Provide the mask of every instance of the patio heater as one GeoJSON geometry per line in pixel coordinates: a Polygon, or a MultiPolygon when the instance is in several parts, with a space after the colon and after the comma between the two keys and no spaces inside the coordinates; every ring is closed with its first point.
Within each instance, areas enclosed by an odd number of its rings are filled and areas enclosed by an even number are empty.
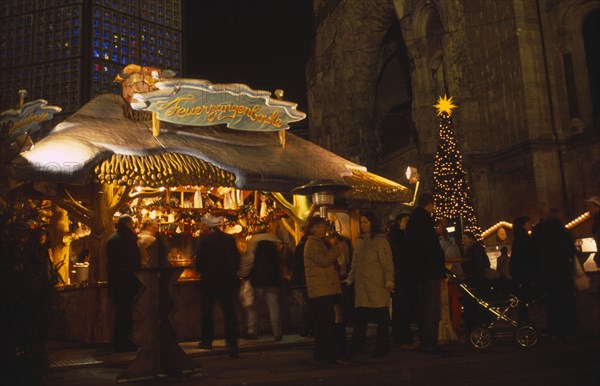
{"type": "Polygon", "coordinates": [[[326,218],[327,214],[327,207],[333,205],[335,196],[337,194],[349,190],[351,187],[343,182],[339,182],[331,179],[319,179],[310,181],[308,184],[297,187],[292,190],[292,194],[311,196],[313,204],[319,208],[320,217],[326,218]]]}

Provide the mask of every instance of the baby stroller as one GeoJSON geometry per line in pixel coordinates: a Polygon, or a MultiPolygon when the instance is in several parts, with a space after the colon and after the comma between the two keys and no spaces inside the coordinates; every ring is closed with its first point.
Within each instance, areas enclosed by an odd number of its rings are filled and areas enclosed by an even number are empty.
{"type": "Polygon", "coordinates": [[[471,288],[465,283],[461,281],[451,271],[447,271],[448,276],[452,279],[458,282],[459,291],[465,296],[473,300],[475,305],[488,312],[485,313],[490,317],[487,322],[472,329],[469,333],[469,342],[472,347],[479,350],[488,349],[496,338],[509,336],[513,338],[520,347],[525,348],[530,348],[536,345],[538,341],[538,334],[535,328],[529,324],[520,324],[509,315],[520,305],[528,306],[538,300],[527,302],[513,293],[504,291],[500,291],[496,288],[490,286],[490,291],[479,293],[475,289],[471,288]]]}

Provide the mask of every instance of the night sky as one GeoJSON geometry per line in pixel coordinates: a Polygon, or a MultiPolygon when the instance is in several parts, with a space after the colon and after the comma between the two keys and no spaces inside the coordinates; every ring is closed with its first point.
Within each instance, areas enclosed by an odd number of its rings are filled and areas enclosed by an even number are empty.
{"type": "Polygon", "coordinates": [[[306,92],[305,69],[313,36],[312,4],[311,0],[219,0],[183,0],[183,11],[184,32],[183,41],[183,77],[206,79],[214,83],[244,83],[252,88],[270,91],[280,88],[285,91],[284,100],[299,103],[298,109],[306,113],[306,92]]]}

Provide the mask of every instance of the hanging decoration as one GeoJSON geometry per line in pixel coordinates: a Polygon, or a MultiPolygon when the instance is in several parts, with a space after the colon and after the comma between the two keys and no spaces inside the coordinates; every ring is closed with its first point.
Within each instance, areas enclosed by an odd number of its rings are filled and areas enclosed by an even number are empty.
{"type": "Polygon", "coordinates": [[[239,228],[246,233],[250,228],[264,226],[285,216],[284,212],[275,206],[273,199],[267,193],[259,193],[261,204],[256,208],[253,202],[245,203],[243,199],[243,192],[237,189],[222,187],[214,189],[202,190],[196,186],[185,186],[184,189],[194,201],[202,201],[202,207],[182,204],[178,195],[179,191],[174,191],[159,197],[144,198],[131,205],[129,209],[139,223],[146,219],[151,219],[159,223],[159,233],[171,237],[176,235],[198,236],[207,229],[202,223],[201,218],[207,215],[224,216],[226,226],[239,228]]]}

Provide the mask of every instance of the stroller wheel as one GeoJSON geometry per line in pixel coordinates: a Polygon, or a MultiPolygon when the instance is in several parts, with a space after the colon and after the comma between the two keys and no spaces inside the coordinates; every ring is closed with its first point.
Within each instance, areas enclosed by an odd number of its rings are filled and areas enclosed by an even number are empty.
{"type": "Polygon", "coordinates": [[[538,337],[537,332],[535,328],[529,325],[523,325],[518,328],[515,335],[515,339],[518,345],[524,348],[528,348],[532,347],[538,343],[538,337]]]}
{"type": "Polygon", "coordinates": [[[479,349],[486,349],[491,345],[492,341],[492,337],[491,333],[488,328],[483,327],[479,327],[472,330],[470,334],[470,343],[474,348],[479,349]]]}

